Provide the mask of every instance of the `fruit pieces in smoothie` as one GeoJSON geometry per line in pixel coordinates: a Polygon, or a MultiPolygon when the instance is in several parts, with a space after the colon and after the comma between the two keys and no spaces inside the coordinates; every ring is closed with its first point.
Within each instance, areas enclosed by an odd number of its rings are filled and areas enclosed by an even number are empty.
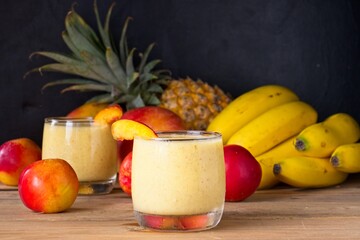
{"type": "Polygon", "coordinates": [[[202,229],[206,227],[207,226],[209,221],[209,217],[206,215],[195,215],[193,216],[181,217],[180,220],[181,225],[183,229],[190,230],[202,229]]]}
{"type": "Polygon", "coordinates": [[[205,229],[208,224],[209,220],[209,216],[205,215],[183,216],[185,217],[175,217],[171,216],[167,217],[154,215],[147,215],[145,218],[146,223],[144,225],[148,226],[150,228],[160,230],[170,230],[175,229],[190,230],[195,231],[198,229],[205,229]]]}
{"type": "Polygon", "coordinates": [[[150,228],[160,230],[167,230],[176,229],[179,223],[177,218],[170,217],[166,217],[154,215],[146,215],[144,219],[145,223],[142,225],[145,225],[149,227],[150,228]]]}

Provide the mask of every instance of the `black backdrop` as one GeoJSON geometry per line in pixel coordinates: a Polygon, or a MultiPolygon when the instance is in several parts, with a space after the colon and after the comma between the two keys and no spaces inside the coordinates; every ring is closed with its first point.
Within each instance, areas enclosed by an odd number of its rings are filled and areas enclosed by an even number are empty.
{"type": "MultiPolygon", "coordinates": [[[[324,1],[296,0],[258,0],[230,1],[214,0],[201,1],[191,0],[114,0],[116,3],[111,24],[111,28],[117,40],[124,20],[128,16],[134,17],[129,26],[128,37],[129,45],[144,51],[148,44],[155,42],[156,46],[150,57],[163,59],[162,66],[171,70],[174,77],[190,76],[218,85],[235,97],[244,92],[264,84],[281,84],[294,90],[302,99],[315,107],[319,111],[319,121],[336,112],[347,112],[360,121],[359,36],[359,1],[331,0],[324,1]]],[[[43,58],[28,59],[32,52],[42,50],[66,52],[67,50],[59,35],[64,28],[64,19],[74,0],[5,0],[1,2],[0,13],[0,143],[13,138],[29,137],[41,144],[43,119],[48,116],[63,115],[84,102],[91,94],[59,93],[60,88],[54,87],[41,92],[42,85],[54,79],[62,78],[62,74],[48,73],[43,76],[33,74],[23,80],[23,75],[29,70],[50,61],[43,58]]],[[[92,0],[78,0],[75,9],[94,27],[95,21],[92,9],[92,0]]],[[[113,1],[107,0],[97,0],[102,17],[113,1]]]]}

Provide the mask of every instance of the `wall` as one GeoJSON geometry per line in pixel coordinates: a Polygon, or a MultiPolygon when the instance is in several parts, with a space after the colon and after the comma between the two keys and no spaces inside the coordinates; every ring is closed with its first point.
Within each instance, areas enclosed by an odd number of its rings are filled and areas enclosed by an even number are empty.
{"type": "MultiPolygon", "coordinates": [[[[281,84],[294,90],[302,99],[315,107],[319,113],[319,121],[338,111],[350,113],[360,121],[359,45],[359,3],[354,1],[331,0],[327,1],[253,0],[240,1],[232,0],[228,1],[214,0],[203,1],[187,0],[136,0],[117,0],[110,26],[117,40],[124,20],[128,15],[133,17],[129,27],[128,36],[129,44],[143,52],[148,44],[156,41],[156,46],[150,57],[163,59],[162,66],[171,70],[174,77],[192,76],[219,86],[236,97],[242,93],[258,86],[266,84],[281,84]]],[[[29,60],[30,53],[41,50],[66,52],[68,51],[61,39],[61,33],[64,28],[64,18],[74,2],[69,0],[32,1],[22,0],[13,1],[7,0],[2,2],[0,10],[0,111],[0,143],[12,138],[29,137],[41,144],[43,117],[64,115],[90,97],[92,93],[59,93],[61,88],[55,87],[40,91],[44,84],[55,79],[62,79],[64,75],[55,73],[33,74],[24,79],[25,72],[51,61],[36,56],[29,60]]],[[[92,10],[92,1],[79,1],[74,7],[91,25],[95,26],[95,20],[92,10]]],[[[98,0],[100,13],[103,17],[112,0],[98,0]]]]}

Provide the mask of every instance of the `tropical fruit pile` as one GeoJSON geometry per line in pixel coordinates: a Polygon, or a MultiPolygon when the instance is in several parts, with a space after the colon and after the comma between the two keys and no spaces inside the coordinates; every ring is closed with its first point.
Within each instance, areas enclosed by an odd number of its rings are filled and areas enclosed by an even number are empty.
{"type": "Polygon", "coordinates": [[[347,113],[336,113],[321,122],[317,120],[317,111],[311,106],[303,101],[291,90],[282,86],[274,85],[265,85],[252,90],[237,97],[210,122],[207,130],[221,132],[223,136],[224,145],[238,144],[246,148],[255,156],[262,168],[262,178],[258,189],[266,189],[275,186],[279,181],[295,187],[306,188],[315,188],[331,186],[343,182],[350,173],[360,172],[360,143],[356,143],[360,137],[360,127],[356,120],[347,113]]]}
{"type": "MultiPolygon", "coordinates": [[[[148,60],[154,44],[150,44],[144,52],[137,52],[136,48],[130,48],[127,39],[127,30],[130,18],[125,20],[118,45],[114,42],[109,26],[113,4],[109,9],[104,24],[100,19],[98,9],[95,1],[94,8],[97,26],[97,31],[90,27],[82,17],[72,7],[65,19],[65,29],[62,35],[64,41],[70,50],[69,54],[44,51],[33,53],[56,61],[31,70],[30,72],[59,72],[71,75],[69,78],[53,81],[46,84],[44,88],[57,85],[68,85],[61,91],[94,91],[98,93],[87,102],[66,115],[73,117],[95,116],[97,112],[112,104],[120,104],[126,113],[139,108],[147,124],[159,131],[158,125],[167,125],[157,116],[152,116],[158,109],[150,111],[143,106],[154,106],[171,111],[182,119],[183,124],[171,124],[189,129],[214,131],[222,133],[224,145],[239,145],[246,148],[258,160],[262,168],[262,178],[259,189],[274,187],[280,181],[296,187],[321,187],[333,185],[344,181],[349,173],[360,171],[359,142],[360,132],[358,123],[349,115],[344,113],[337,113],[320,123],[315,108],[302,100],[290,89],[277,85],[267,85],[256,88],[233,99],[217,86],[211,86],[203,80],[194,80],[190,77],[174,79],[168,70],[155,68],[162,61],[158,59],[148,60]],[[156,126],[149,123],[156,122],[156,126]]],[[[164,116],[169,114],[158,114],[164,116]]]]}

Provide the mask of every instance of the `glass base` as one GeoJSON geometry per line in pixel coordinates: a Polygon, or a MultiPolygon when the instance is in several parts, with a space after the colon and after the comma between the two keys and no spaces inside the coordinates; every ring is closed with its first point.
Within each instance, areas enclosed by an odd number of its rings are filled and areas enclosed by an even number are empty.
{"type": "Polygon", "coordinates": [[[115,185],[115,180],[117,179],[111,179],[106,181],[86,182],[80,182],[80,184],[78,194],[81,195],[93,195],[106,194],[110,193],[113,189],[115,185]]]}
{"type": "Polygon", "coordinates": [[[222,216],[223,210],[220,210],[204,214],[175,216],[169,215],[158,215],[148,214],[136,211],[134,213],[136,219],[140,226],[149,229],[157,231],[173,231],[177,232],[196,231],[201,231],[213,228],[218,225],[220,221],[222,216]]]}

